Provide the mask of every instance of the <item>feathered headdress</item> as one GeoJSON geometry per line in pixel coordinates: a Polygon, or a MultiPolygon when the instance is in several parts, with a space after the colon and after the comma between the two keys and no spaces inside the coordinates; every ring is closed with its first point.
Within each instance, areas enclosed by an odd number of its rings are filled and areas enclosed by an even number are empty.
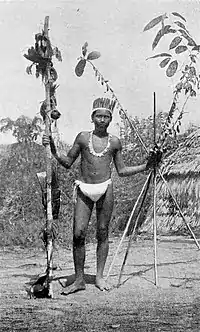
{"type": "Polygon", "coordinates": [[[98,99],[94,100],[92,108],[92,113],[96,111],[97,110],[102,110],[100,109],[107,110],[111,113],[112,116],[116,102],[115,100],[111,100],[108,98],[96,98],[98,99]]]}

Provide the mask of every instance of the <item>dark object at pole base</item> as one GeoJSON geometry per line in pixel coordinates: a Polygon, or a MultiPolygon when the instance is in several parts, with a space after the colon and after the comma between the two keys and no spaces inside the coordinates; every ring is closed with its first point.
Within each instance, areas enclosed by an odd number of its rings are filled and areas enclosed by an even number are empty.
{"type": "Polygon", "coordinates": [[[47,286],[47,275],[45,275],[40,277],[39,277],[35,283],[31,286],[30,293],[30,298],[52,298],[49,294],[49,290],[47,286]]]}

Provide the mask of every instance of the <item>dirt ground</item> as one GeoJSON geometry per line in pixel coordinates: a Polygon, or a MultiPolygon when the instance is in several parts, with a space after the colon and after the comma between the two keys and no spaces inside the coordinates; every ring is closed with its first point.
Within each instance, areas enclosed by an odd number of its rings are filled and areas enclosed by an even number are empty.
{"type": "MultiPolygon", "coordinates": [[[[154,285],[153,244],[153,240],[141,238],[132,244],[131,250],[125,268],[121,287],[116,287],[120,268],[126,248],[127,242],[123,244],[109,278],[109,282],[112,287],[110,292],[100,292],[94,285],[95,263],[95,245],[87,244],[87,256],[85,270],[86,275],[87,289],[78,293],[66,296],[61,295],[62,289],[58,282],[59,278],[68,277],[69,282],[73,280],[73,263],[71,250],[58,249],[55,253],[55,261],[58,267],[54,274],[53,288],[54,292],[54,299],[30,299],[26,290],[37,276],[45,271],[46,260],[44,251],[29,250],[20,248],[0,248],[0,294],[1,298],[0,309],[0,332],[28,331],[32,332],[39,331],[66,332],[75,331],[99,331],[144,331],[163,331],[200,331],[200,253],[193,240],[180,237],[161,237],[158,241],[158,287],[154,285]]],[[[112,239],[110,245],[110,251],[105,272],[107,272],[120,239],[112,239]]]]}

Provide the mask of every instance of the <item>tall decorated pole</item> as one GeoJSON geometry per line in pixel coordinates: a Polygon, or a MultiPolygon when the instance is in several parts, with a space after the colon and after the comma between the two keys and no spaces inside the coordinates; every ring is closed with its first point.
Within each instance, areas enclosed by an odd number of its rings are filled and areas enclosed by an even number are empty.
{"type": "MultiPolygon", "coordinates": [[[[25,57],[33,63],[26,68],[27,74],[32,74],[32,67],[36,66],[36,77],[41,76],[45,89],[45,99],[42,104],[40,109],[40,113],[43,119],[45,126],[45,134],[49,137],[51,134],[51,124],[56,122],[60,115],[59,111],[56,109],[57,103],[55,93],[57,87],[55,83],[57,79],[57,73],[53,66],[52,57],[55,56],[60,61],[62,60],[60,52],[57,47],[53,48],[52,47],[49,37],[49,16],[45,16],[44,27],[41,33],[35,34],[35,46],[28,49],[28,54],[24,54],[25,57]]],[[[45,190],[46,192],[46,225],[43,238],[46,246],[47,262],[46,274],[43,278],[43,293],[44,297],[52,298],[53,296],[52,282],[53,276],[53,260],[52,262],[53,252],[54,230],[52,203],[53,203],[52,196],[53,191],[52,184],[52,165],[50,144],[45,145],[46,163],[46,174],[45,172],[46,186],[45,190]]]]}
{"type": "MultiPolygon", "coordinates": [[[[51,172],[51,154],[50,145],[46,145],[45,149],[46,151],[46,179],[47,189],[46,187],[47,193],[47,208],[46,227],[47,241],[46,245],[47,259],[47,287],[49,291],[49,296],[53,298],[53,292],[52,285],[51,281],[53,272],[52,260],[53,250],[53,240],[51,234],[52,225],[53,221],[52,209],[51,180],[52,179],[51,172]]],[[[46,67],[46,72],[44,84],[45,86],[46,111],[47,115],[51,112],[50,97],[50,87],[51,83],[50,72],[50,62],[48,60],[46,67]]],[[[48,137],[50,135],[51,125],[49,116],[45,116],[44,120],[45,124],[45,133],[48,137]]],[[[44,23],[44,37],[49,40],[48,32],[49,26],[49,17],[47,16],[44,23]]],[[[46,49],[46,55],[50,60],[51,56],[46,49]]]]}

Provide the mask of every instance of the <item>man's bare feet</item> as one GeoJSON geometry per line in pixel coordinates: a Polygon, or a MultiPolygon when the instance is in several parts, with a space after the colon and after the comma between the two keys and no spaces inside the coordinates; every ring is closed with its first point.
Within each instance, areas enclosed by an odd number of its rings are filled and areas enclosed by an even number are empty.
{"type": "Polygon", "coordinates": [[[104,291],[108,291],[110,288],[109,284],[107,284],[107,282],[102,278],[97,278],[96,276],[96,280],[95,285],[99,290],[104,291]]]}
{"type": "Polygon", "coordinates": [[[68,295],[79,291],[84,290],[86,289],[85,282],[84,280],[76,280],[74,283],[69,286],[67,286],[65,290],[60,294],[64,295],[68,295]]]}

